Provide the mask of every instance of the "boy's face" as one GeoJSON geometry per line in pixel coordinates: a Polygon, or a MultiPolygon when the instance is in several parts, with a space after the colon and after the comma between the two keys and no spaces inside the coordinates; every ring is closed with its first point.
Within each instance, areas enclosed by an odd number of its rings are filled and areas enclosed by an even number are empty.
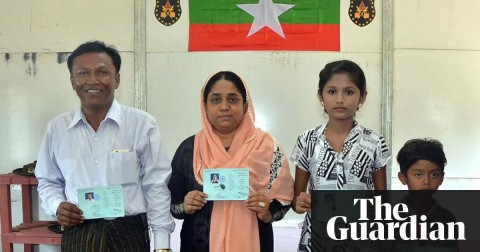
{"type": "Polygon", "coordinates": [[[438,165],[432,162],[425,160],[419,160],[412,165],[411,165],[406,174],[399,172],[398,174],[399,178],[403,185],[407,185],[409,190],[429,190],[436,191],[443,181],[444,173],[438,165]]]}

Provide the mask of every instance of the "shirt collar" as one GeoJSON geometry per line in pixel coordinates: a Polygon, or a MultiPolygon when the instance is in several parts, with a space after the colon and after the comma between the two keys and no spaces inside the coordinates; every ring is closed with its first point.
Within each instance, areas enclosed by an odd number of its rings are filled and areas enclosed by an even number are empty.
{"type": "MultiPolygon", "coordinates": [[[[114,99],[110,108],[106,115],[105,119],[110,119],[115,122],[119,125],[121,125],[121,111],[120,104],[114,99]]],[[[81,121],[86,124],[88,123],[85,116],[80,107],[73,112],[73,118],[71,122],[67,128],[71,128],[77,125],[81,121]]]]}
{"type": "MultiPolygon", "coordinates": [[[[362,131],[362,127],[355,119],[353,122],[353,126],[351,130],[347,136],[346,141],[351,139],[353,136],[362,131]]],[[[320,138],[326,140],[324,136],[325,129],[328,123],[328,122],[324,124],[319,126],[318,131],[320,135],[320,138]]]]}
{"type": "Polygon", "coordinates": [[[119,125],[121,125],[121,108],[119,103],[114,99],[110,108],[106,116],[106,118],[110,119],[117,123],[119,125]]]}
{"type": "Polygon", "coordinates": [[[358,122],[354,120],[353,122],[353,126],[351,130],[347,136],[346,140],[349,141],[350,141],[355,137],[359,135],[363,131],[363,127],[362,126],[358,124],[358,122]]]}

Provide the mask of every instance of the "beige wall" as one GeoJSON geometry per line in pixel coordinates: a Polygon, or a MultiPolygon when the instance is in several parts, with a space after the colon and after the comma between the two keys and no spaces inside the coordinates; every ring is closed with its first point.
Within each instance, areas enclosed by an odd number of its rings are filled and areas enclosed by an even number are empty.
{"type": "MultiPolygon", "coordinates": [[[[226,69],[235,71],[243,77],[250,87],[257,113],[258,125],[273,134],[288,154],[300,133],[325,121],[316,96],[318,73],[327,62],[344,58],[357,61],[366,73],[369,94],[365,106],[356,119],[376,131],[381,132],[382,39],[382,1],[376,1],[377,16],[371,24],[361,29],[347,18],[349,0],[341,0],[341,52],[335,52],[188,52],[188,1],[182,1],[183,15],[177,23],[169,27],[161,25],[154,16],[155,1],[149,0],[146,7],[147,110],[158,119],[171,158],[180,142],[200,129],[199,100],[200,89],[206,79],[217,71],[226,69]]],[[[41,1],[21,0],[3,0],[0,9],[0,114],[0,161],[0,174],[35,160],[47,122],[55,116],[77,106],[79,102],[69,83],[64,51],[69,52],[86,40],[97,39],[116,45],[121,52],[123,60],[121,85],[117,92],[117,100],[128,105],[134,105],[134,0],[79,1],[45,0],[41,1]]],[[[415,137],[434,137],[444,142],[449,163],[444,188],[478,188],[475,182],[480,178],[478,153],[480,115],[477,111],[479,68],[480,26],[476,23],[480,0],[402,0],[394,2],[394,87],[392,147],[394,155],[407,139],[415,137]]],[[[392,188],[402,188],[393,177],[392,188]]],[[[299,219],[298,215],[289,212],[288,219],[299,219]]],[[[392,170],[395,176],[398,166],[393,161],[392,170]]]]}
{"type": "MultiPolygon", "coordinates": [[[[393,150],[395,154],[407,139],[419,137],[430,137],[438,139],[444,144],[448,162],[446,169],[446,179],[441,189],[479,189],[478,180],[480,176],[479,166],[480,160],[478,153],[480,149],[480,116],[476,102],[480,99],[478,81],[480,77],[480,35],[479,30],[480,26],[476,20],[480,9],[480,2],[473,0],[404,0],[394,1],[395,17],[394,88],[393,123],[393,150]]],[[[393,183],[391,188],[403,188],[397,183],[393,183]]],[[[393,168],[394,175],[399,171],[396,164],[393,168]]]]}
{"type": "MultiPolygon", "coordinates": [[[[121,73],[121,83],[116,95],[117,99],[128,105],[134,105],[133,83],[134,75],[133,35],[134,1],[128,0],[112,0],[98,1],[92,0],[78,1],[44,0],[40,1],[22,0],[5,0],[1,2],[0,15],[0,133],[3,137],[0,141],[0,173],[6,173],[36,159],[47,123],[55,116],[79,105],[78,99],[70,84],[65,52],[70,52],[81,43],[94,39],[104,40],[117,46],[121,53],[123,61],[121,73]]],[[[12,196],[13,222],[17,225],[21,220],[21,203],[21,195],[19,187],[12,187],[12,196]]],[[[34,196],[35,218],[50,219],[39,206],[34,196]]],[[[60,251],[57,246],[40,245],[40,251],[60,251]]],[[[20,245],[15,245],[15,251],[24,251],[20,245]]]]}
{"type": "Polygon", "coordinates": [[[133,1],[127,0],[93,1],[72,1],[50,0],[41,1],[19,0],[2,1],[0,28],[0,83],[2,90],[0,94],[0,135],[4,136],[1,141],[0,150],[1,167],[0,172],[5,173],[36,159],[46,125],[54,116],[78,106],[79,102],[70,85],[65,52],[70,52],[81,43],[94,39],[104,40],[116,45],[122,52],[123,65],[121,72],[121,84],[116,97],[126,104],[133,105],[134,98],[133,93],[133,1]]]}

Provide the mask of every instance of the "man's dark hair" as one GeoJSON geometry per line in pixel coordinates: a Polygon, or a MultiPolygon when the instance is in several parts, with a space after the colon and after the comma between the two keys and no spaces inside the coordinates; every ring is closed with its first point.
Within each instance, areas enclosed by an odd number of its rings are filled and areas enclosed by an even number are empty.
{"type": "Polygon", "coordinates": [[[104,42],[100,41],[90,41],[80,45],[74,50],[69,56],[67,60],[67,65],[71,75],[72,73],[73,62],[75,58],[84,54],[93,52],[98,53],[105,53],[110,56],[114,65],[116,69],[116,73],[118,74],[120,70],[121,64],[121,58],[118,51],[115,47],[111,45],[107,46],[104,42]]]}

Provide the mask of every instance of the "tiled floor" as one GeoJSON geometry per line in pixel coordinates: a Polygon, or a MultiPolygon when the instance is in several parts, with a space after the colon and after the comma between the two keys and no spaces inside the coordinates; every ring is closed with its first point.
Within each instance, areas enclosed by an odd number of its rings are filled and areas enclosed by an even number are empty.
{"type": "MultiPolygon", "coordinates": [[[[292,227],[278,226],[274,225],[274,240],[275,252],[296,252],[299,239],[300,235],[300,231],[296,227],[292,227]]],[[[180,251],[180,240],[179,235],[181,228],[182,222],[178,220],[175,220],[176,224],[175,230],[171,237],[171,247],[174,252],[180,251]]]]}

